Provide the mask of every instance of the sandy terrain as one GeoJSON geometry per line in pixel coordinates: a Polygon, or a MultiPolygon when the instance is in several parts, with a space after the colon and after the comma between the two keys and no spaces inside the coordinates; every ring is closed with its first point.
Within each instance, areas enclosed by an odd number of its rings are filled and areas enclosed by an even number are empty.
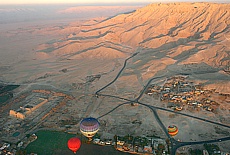
{"type": "MultiPolygon", "coordinates": [[[[229,54],[228,50],[229,36],[229,4],[189,3],[177,3],[173,4],[152,4],[128,14],[123,14],[107,19],[102,18],[91,20],[91,22],[72,23],[68,25],[38,28],[40,27],[32,27],[29,29],[24,29],[15,31],[11,31],[5,34],[9,37],[21,32],[26,38],[19,39],[23,42],[20,45],[24,46],[28,41],[28,37],[31,42],[31,47],[34,47],[34,52],[35,56],[46,61],[54,61],[58,58],[59,64],[61,61],[71,64],[82,59],[92,61],[92,58],[106,60],[120,58],[125,58],[133,52],[137,50],[142,51],[139,55],[133,59],[133,67],[138,71],[129,70],[129,74],[141,76],[143,80],[149,79],[161,70],[168,68],[169,76],[178,72],[178,74],[195,74],[197,79],[203,79],[203,73],[213,72],[213,70],[207,70],[203,65],[213,67],[216,72],[212,79],[209,79],[211,83],[216,83],[216,79],[225,81],[230,76],[221,70],[229,70],[229,54]],[[40,45],[35,47],[35,40],[40,45]],[[31,37],[26,36],[30,32],[31,37]],[[40,35],[37,37],[33,39],[35,35],[40,35]],[[42,42],[37,39],[40,37],[42,42]]],[[[49,72],[57,72],[57,70],[46,70],[49,72]]],[[[71,8],[74,13],[76,9],[71,8]]],[[[15,35],[14,39],[18,38],[15,35]]],[[[4,42],[7,39],[3,38],[4,42]]],[[[9,61],[4,58],[8,63],[9,61]]]]}
{"type": "MultiPolygon", "coordinates": [[[[175,75],[186,75],[193,80],[202,81],[205,88],[212,89],[227,96],[225,104],[229,104],[230,85],[229,78],[230,57],[229,52],[230,22],[230,4],[190,3],[173,3],[171,4],[151,4],[134,12],[127,13],[108,18],[101,17],[90,20],[80,20],[70,23],[42,23],[38,25],[21,25],[17,27],[6,27],[0,30],[0,81],[7,83],[16,83],[23,86],[15,92],[20,95],[19,90],[25,92],[44,87],[48,89],[62,91],[75,97],[46,121],[42,126],[62,129],[57,122],[68,119],[73,116],[77,121],[88,116],[97,117],[101,116],[125,101],[106,97],[96,98],[93,94],[114,79],[122,67],[125,59],[137,51],[139,53],[129,60],[126,67],[117,81],[101,92],[103,93],[133,99],[137,97],[150,78],[154,77],[163,76],[159,81],[175,75]],[[100,78],[87,83],[87,76],[100,75],[100,78]]],[[[115,134],[125,135],[129,133],[136,135],[144,135],[155,134],[162,137],[166,137],[149,109],[142,106],[132,106],[128,104],[122,106],[111,113],[100,119],[101,125],[100,133],[106,137],[115,134]]],[[[161,111],[157,111],[165,126],[175,124],[181,129],[176,138],[186,141],[194,141],[214,139],[220,137],[229,136],[230,130],[192,119],[161,111]],[[226,134],[216,133],[221,130],[226,134]]],[[[219,122],[222,118],[229,119],[229,109],[220,109],[220,113],[216,114],[205,111],[191,112],[185,109],[186,113],[219,122]]],[[[140,100],[150,105],[165,106],[160,101],[147,97],[140,100]]],[[[65,14],[79,12],[85,12],[87,8],[78,9],[74,7],[58,11],[65,14]]],[[[79,127],[78,124],[71,126],[70,131],[78,131],[79,127]]],[[[118,9],[113,7],[113,11],[118,9]]],[[[121,8],[118,12],[125,9],[121,8]]]]}

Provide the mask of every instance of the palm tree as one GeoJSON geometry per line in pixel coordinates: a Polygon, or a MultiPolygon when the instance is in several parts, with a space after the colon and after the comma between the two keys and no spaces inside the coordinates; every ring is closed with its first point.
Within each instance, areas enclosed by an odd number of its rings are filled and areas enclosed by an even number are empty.
{"type": "Polygon", "coordinates": [[[114,135],[115,147],[116,149],[117,147],[117,135],[114,135]]]}

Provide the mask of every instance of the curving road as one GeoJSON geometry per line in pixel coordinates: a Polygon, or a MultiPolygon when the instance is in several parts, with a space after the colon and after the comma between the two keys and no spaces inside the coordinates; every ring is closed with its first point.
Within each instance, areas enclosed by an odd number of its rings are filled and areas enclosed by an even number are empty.
{"type": "MultiPolygon", "coordinates": [[[[153,106],[148,105],[143,103],[137,102],[141,105],[149,108],[153,113],[158,123],[170,141],[171,147],[171,155],[175,155],[177,149],[183,146],[190,145],[194,145],[208,143],[220,142],[225,141],[229,141],[230,139],[230,137],[226,137],[213,140],[202,141],[192,142],[181,142],[177,141],[172,137],[168,134],[167,128],[165,127],[158,114],[157,113],[156,108],[153,106]]],[[[124,105],[132,103],[131,99],[129,102],[126,102],[119,105],[114,108],[101,116],[96,119],[99,119],[107,115],[115,110],[120,107],[124,105]]],[[[111,95],[100,95],[103,96],[111,97],[111,95]]],[[[213,124],[213,123],[216,124],[216,122],[209,121],[213,124]]],[[[192,117],[194,116],[188,115],[188,117],[192,117]]],[[[175,112],[173,111],[168,111],[171,112],[175,112]]],[[[121,97],[117,97],[115,98],[119,98],[121,97]]],[[[230,128],[229,126],[226,127],[230,128]]],[[[113,97],[115,97],[114,95],[113,97]]],[[[179,112],[178,114],[180,114],[179,112]]],[[[197,119],[199,119],[198,117],[197,119]]]]}
{"type": "Polygon", "coordinates": [[[126,59],[123,66],[117,75],[114,79],[114,80],[109,83],[105,86],[95,92],[95,93],[97,96],[99,92],[100,92],[114,83],[119,77],[125,68],[127,64],[127,61],[138,54],[138,53],[139,52],[135,53],[131,56],[126,59]]]}
{"type": "Polygon", "coordinates": [[[141,98],[148,88],[148,87],[153,80],[160,78],[163,78],[167,75],[161,75],[163,76],[154,77],[150,79],[146,85],[142,90],[140,94],[140,95],[134,100],[139,101],[140,97],[141,98]]]}
{"type": "Polygon", "coordinates": [[[123,66],[117,75],[114,79],[114,80],[109,83],[94,93],[98,98],[99,96],[115,98],[125,101],[127,101],[117,106],[111,110],[100,116],[97,118],[99,119],[109,114],[118,108],[124,105],[132,103],[137,103],[141,105],[149,108],[153,113],[158,123],[170,141],[171,147],[171,155],[175,155],[177,149],[183,146],[190,145],[195,145],[200,144],[217,142],[226,141],[230,140],[230,137],[228,137],[212,140],[203,141],[191,142],[181,142],[177,141],[172,137],[168,134],[168,130],[167,129],[161,120],[156,110],[160,110],[165,111],[192,118],[206,122],[217,125],[222,126],[228,128],[230,128],[230,126],[217,122],[211,121],[207,119],[202,118],[183,113],[160,107],[148,105],[139,101],[147,89],[149,85],[152,81],[156,79],[165,77],[167,75],[163,75],[158,77],[154,77],[150,79],[143,89],[140,94],[136,99],[132,100],[117,96],[105,94],[98,93],[100,92],[108,87],[114,83],[119,77],[125,68],[127,64],[127,61],[138,54],[139,53],[134,53],[134,54],[126,59],[123,66]]]}
{"type": "Polygon", "coordinates": [[[117,96],[105,94],[98,94],[98,96],[110,97],[115,98],[126,101],[130,103],[135,103],[133,102],[149,107],[150,109],[153,108],[159,110],[170,112],[176,114],[185,116],[199,120],[210,123],[221,126],[228,128],[230,128],[230,126],[226,125],[227,124],[222,124],[218,122],[216,122],[203,118],[202,118],[195,116],[179,112],[165,108],[155,106],[146,104],[136,100],[137,99],[132,100],[124,98],[117,96]]]}

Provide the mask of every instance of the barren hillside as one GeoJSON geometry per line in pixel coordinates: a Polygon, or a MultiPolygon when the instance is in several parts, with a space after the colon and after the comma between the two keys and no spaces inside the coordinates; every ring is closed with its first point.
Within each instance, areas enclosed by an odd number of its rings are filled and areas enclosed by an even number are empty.
{"type": "MultiPolygon", "coordinates": [[[[14,100],[9,104],[13,107],[18,107],[29,102],[41,97],[50,101],[54,106],[49,105],[50,111],[46,115],[47,107],[42,108],[39,115],[25,120],[25,124],[19,123],[15,118],[15,127],[22,133],[28,129],[27,122],[35,130],[36,121],[41,118],[40,127],[76,133],[79,129],[79,123],[82,118],[91,117],[100,119],[100,134],[107,139],[111,136],[132,134],[136,136],[151,135],[167,138],[163,126],[176,125],[180,130],[175,140],[179,139],[183,142],[197,142],[207,140],[218,140],[224,150],[230,151],[228,143],[219,139],[229,135],[230,111],[230,4],[198,3],[168,3],[161,4],[155,3],[131,12],[115,15],[111,17],[99,17],[82,20],[77,19],[71,23],[57,23],[52,20],[39,24],[34,21],[31,26],[24,23],[11,24],[13,28],[6,26],[0,28],[0,83],[14,85],[20,85],[20,87],[14,90],[14,100]],[[70,101],[60,96],[34,93],[33,90],[46,91],[68,94],[74,97],[70,101]],[[27,94],[32,96],[27,99],[27,94]],[[26,95],[23,99],[19,97],[26,95]]],[[[12,137],[16,130],[11,127],[12,119],[8,119],[9,109],[2,122],[8,120],[1,135],[7,140],[6,134],[18,141],[18,137],[12,137]]],[[[79,9],[75,7],[62,10],[60,13],[66,16],[87,12],[88,7],[79,9]]],[[[120,7],[105,7],[104,11],[111,9],[111,13],[120,7]]],[[[95,10],[101,12],[100,8],[95,10]]]]}
{"type": "MultiPolygon", "coordinates": [[[[81,25],[76,33],[69,33],[66,38],[52,44],[41,45],[37,51],[42,52],[49,52],[50,55],[54,55],[66,59],[85,59],[89,58],[100,59],[107,59],[124,58],[137,50],[141,53],[133,60],[133,68],[138,69],[144,80],[153,76],[165,69],[169,72],[168,76],[172,74],[191,74],[196,78],[204,80],[203,75],[198,77],[197,74],[211,74],[212,80],[215,84],[215,80],[225,80],[229,78],[228,72],[230,63],[230,51],[229,47],[230,39],[230,4],[191,3],[170,3],[168,4],[151,4],[147,6],[130,13],[117,15],[117,16],[102,20],[96,20],[81,25]]],[[[66,26],[65,31],[72,28],[70,26],[66,26]]]]}
{"type": "MultiPolygon", "coordinates": [[[[65,47],[76,44],[88,42],[98,42],[96,45],[88,47],[94,47],[100,43],[105,42],[105,47],[108,42],[115,44],[113,46],[117,44],[122,44],[130,46],[133,48],[138,47],[149,48],[153,50],[158,50],[162,51],[166,49],[168,50],[167,56],[185,63],[187,59],[191,62],[203,61],[211,65],[222,66],[227,64],[227,60],[222,58],[229,56],[227,51],[229,50],[227,44],[230,38],[229,22],[230,16],[230,4],[189,3],[175,3],[173,4],[151,4],[132,13],[119,15],[114,17],[91,25],[83,25],[80,32],[77,33],[76,36],[70,36],[66,41],[65,47]],[[182,56],[186,54],[186,58],[182,56]]],[[[65,48],[59,49],[59,51],[67,52],[65,48]]]]}

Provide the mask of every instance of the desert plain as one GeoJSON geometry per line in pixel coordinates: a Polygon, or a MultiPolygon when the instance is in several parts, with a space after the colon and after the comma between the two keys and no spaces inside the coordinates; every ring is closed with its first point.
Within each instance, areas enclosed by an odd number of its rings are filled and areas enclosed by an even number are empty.
{"type": "MultiPolygon", "coordinates": [[[[179,128],[179,133],[174,137],[184,142],[212,140],[230,136],[230,51],[229,47],[230,41],[230,5],[226,3],[154,3],[146,6],[128,6],[66,7],[55,12],[59,18],[45,19],[40,19],[14,22],[6,20],[0,24],[0,81],[2,85],[21,85],[13,91],[14,97],[1,106],[1,130],[0,135],[3,140],[17,141],[18,137],[10,137],[14,132],[19,131],[21,136],[39,129],[48,129],[75,133],[79,132],[79,122],[86,117],[94,117],[99,119],[101,125],[99,133],[105,138],[111,138],[115,135],[155,135],[163,138],[167,138],[151,109],[140,104],[130,105],[136,100],[148,105],[169,109],[168,102],[160,100],[160,96],[154,97],[145,93],[138,97],[148,84],[163,87],[169,78],[182,76],[195,85],[202,85],[202,90],[209,92],[203,97],[219,104],[214,111],[210,111],[185,104],[180,112],[222,124],[228,127],[221,126],[167,111],[157,109],[158,116],[166,127],[173,124],[179,128]],[[9,115],[9,110],[16,110],[26,104],[39,100],[39,98],[48,99],[47,103],[34,111],[23,119],[17,119],[9,115]],[[108,84],[108,86],[97,93],[96,92],[108,84]],[[122,104],[128,101],[134,101],[129,104],[122,104]],[[117,108],[106,115],[112,108],[117,108]]],[[[230,140],[217,143],[223,151],[229,151],[230,140]]],[[[1,8],[0,12],[8,12],[1,8]]]]}

